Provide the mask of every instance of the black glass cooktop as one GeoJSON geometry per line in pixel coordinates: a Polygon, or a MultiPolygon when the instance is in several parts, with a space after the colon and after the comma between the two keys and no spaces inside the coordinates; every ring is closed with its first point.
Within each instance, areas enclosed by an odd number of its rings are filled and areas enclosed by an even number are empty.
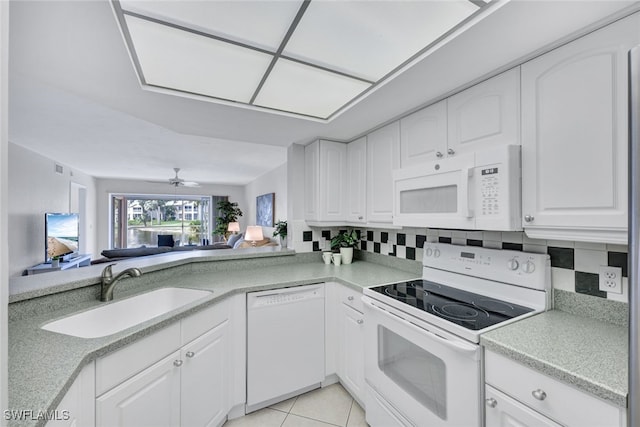
{"type": "Polygon", "coordinates": [[[534,310],[529,308],[510,303],[425,280],[414,280],[393,284],[380,286],[371,288],[373,291],[402,302],[421,310],[472,330],[479,330],[525,314],[534,310]]]}

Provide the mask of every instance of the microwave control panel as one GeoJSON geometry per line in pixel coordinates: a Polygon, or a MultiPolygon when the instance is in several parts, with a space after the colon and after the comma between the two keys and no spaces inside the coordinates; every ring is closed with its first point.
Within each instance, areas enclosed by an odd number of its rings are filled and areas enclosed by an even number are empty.
{"type": "Polygon", "coordinates": [[[499,165],[494,167],[485,167],[480,169],[480,183],[481,205],[479,206],[481,209],[481,215],[485,216],[500,215],[501,207],[499,194],[500,194],[500,169],[499,165]]]}

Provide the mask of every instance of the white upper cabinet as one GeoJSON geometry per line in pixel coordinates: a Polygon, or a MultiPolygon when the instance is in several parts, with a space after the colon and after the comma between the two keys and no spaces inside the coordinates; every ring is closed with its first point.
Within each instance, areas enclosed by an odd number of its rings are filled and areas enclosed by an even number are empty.
{"type": "Polygon", "coordinates": [[[321,222],[344,222],[346,217],[345,198],[346,193],[345,186],[347,169],[346,165],[347,151],[347,144],[323,140],[319,140],[305,147],[305,220],[321,222]]]}
{"type": "Polygon", "coordinates": [[[517,67],[471,87],[447,99],[448,121],[447,154],[452,155],[498,145],[514,144],[520,145],[520,69],[517,67]]]}
{"type": "Polygon", "coordinates": [[[367,223],[392,223],[393,207],[393,186],[392,171],[399,167],[400,145],[400,123],[396,121],[371,133],[367,137],[367,223]]]}
{"type": "Polygon", "coordinates": [[[500,145],[520,145],[520,68],[516,67],[405,117],[400,120],[400,167],[404,168],[437,160],[443,158],[474,151],[478,149],[500,145]]]}
{"type": "Polygon", "coordinates": [[[363,137],[347,145],[347,176],[348,176],[346,201],[347,213],[346,219],[348,222],[361,223],[366,223],[366,189],[367,153],[366,147],[367,141],[367,137],[363,137]]]}
{"type": "Polygon", "coordinates": [[[410,166],[435,160],[445,154],[447,149],[447,112],[446,99],[416,112],[400,120],[400,167],[403,168],[410,166]]]}
{"type": "Polygon", "coordinates": [[[627,88],[627,54],[630,48],[640,43],[640,15],[636,14],[563,46],[522,65],[522,97],[523,225],[529,237],[619,243],[627,243],[627,161],[628,125],[627,88]]]}

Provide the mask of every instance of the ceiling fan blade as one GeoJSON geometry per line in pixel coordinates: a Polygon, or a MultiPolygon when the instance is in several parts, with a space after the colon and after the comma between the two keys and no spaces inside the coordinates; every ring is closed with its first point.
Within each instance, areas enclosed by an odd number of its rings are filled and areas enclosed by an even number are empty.
{"type": "Polygon", "coordinates": [[[180,184],[186,187],[200,187],[200,184],[196,182],[184,181],[180,184]]]}

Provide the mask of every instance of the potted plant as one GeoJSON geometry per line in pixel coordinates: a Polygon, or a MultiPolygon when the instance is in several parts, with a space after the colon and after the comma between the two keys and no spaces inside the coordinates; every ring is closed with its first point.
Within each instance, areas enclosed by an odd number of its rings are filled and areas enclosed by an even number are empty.
{"type": "Polygon", "coordinates": [[[221,235],[226,242],[228,231],[228,224],[231,222],[237,222],[238,218],[242,216],[243,212],[238,207],[238,203],[234,202],[230,202],[227,200],[222,200],[217,203],[217,208],[219,213],[216,219],[216,227],[213,232],[214,235],[221,235]]]}
{"type": "Polygon", "coordinates": [[[341,256],[341,260],[343,264],[351,264],[353,259],[353,249],[358,246],[358,242],[359,243],[357,234],[355,230],[341,232],[335,236],[331,240],[331,249],[335,250],[339,249],[341,256]]]}
{"type": "Polygon", "coordinates": [[[60,260],[62,257],[58,255],[51,257],[51,267],[54,268],[58,268],[60,265],[60,260]]]}
{"type": "Polygon", "coordinates": [[[275,225],[274,227],[275,229],[273,233],[273,237],[280,236],[280,244],[282,248],[288,247],[287,246],[287,221],[285,221],[279,220],[275,225]]]}

